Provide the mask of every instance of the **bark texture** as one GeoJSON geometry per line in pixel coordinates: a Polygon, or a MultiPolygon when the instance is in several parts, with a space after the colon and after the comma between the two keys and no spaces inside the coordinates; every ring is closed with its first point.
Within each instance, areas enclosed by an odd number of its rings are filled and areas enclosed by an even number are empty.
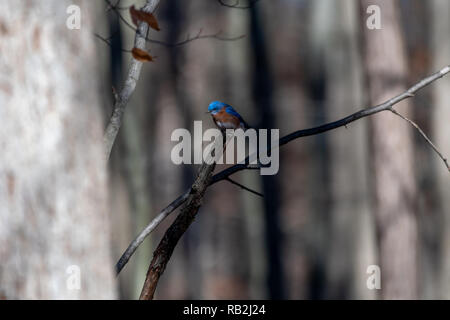
{"type": "Polygon", "coordinates": [[[7,299],[108,299],[117,297],[109,245],[109,224],[107,202],[107,177],[103,154],[102,126],[95,68],[96,54],[93,33],[94,6],[91,1],[32,1],[20,2],[8,0],[0,2],[0,48],[2,55],[0,62],[0,118],[4,120],[0,128],[0,243],[0,296],[7,299]],[[67,9],[71,5],[78,5],[81,9],[81,29],[70,30],[66,27],[67,9]],[[80,286],[77,290],[77,276],[79,270],[80,286]]]}

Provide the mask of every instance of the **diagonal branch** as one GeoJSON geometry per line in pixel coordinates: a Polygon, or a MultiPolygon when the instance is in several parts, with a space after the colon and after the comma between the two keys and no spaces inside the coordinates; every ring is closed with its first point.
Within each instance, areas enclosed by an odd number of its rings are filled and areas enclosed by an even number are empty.
{"type": "MultiPolygon", "coordinates": [[[[105,147],[105,158],[109,159],[110,154],[116,138],[122,123],[123,115],[126,107],[136,87],[137,82],[140,76],[142,65],[143,63],[133,58],[132,58],[127,77],[123,87],[118,94],[114,104],[114,109],[106,129],[104,137],[105,147]]],[[[134,47],[145,50],[146,42],[146,37],[149,27],[147,23],[141,21],[137,29],[134,47]]],[[[146,12],[153,13],[161,0],[148,0],[142,10],[146,12]]]]}
{"type": "Polygon", "coordinates": [[[198,177],[192,186],[191,191],[179,215],[166,232],[163,237],[154,253],[153,258],[150,264],[140,297],[141,300],[148,300],[152,299],[158,282],[161,275],[162,275],[175,247],[179,240],[193,221],[201,205],[204,194],[209,184],[215,165],[215,164],[203,164],[199,171],[198,177]]]}
{"type": "Polygon", "coordinates": [[[423,131],[415,122],[403,115],[393,108],[390,108],[390,111],[401,118],[406,121],[418,131],[425,140],[432,148],[435,152],[442,160],[446,166],[450,173],[450,169],[447,158],[443,156],[443,155],[439,150],[429,138],[423,131]]]}
{"type": "Polygon", "coordinates": [[[261,197],[265,197],[264,196],[263,194],[253,190],[235,181],[228,177],[225,180],[241,188],[242,189],[259,196],[261,197]]]}
{"type": "Polygon", "coordinates": [[[123,254],[119,260],[116,265],[116,273],[119,274],[120,272],[127,263],[136,250],[149,234],[171,213],[185,202],[188,198],[192,189],[189,189],[181,195],[160,212],[157,217],[154,218],[144,229],[131,243],[123,254]]]}
{"type": "MultiPolygon", "coordinates": [[[[420,81],[403,93],[379,105],[361,110],[339,120],[316,127],[296,131],[283,137],[279,141],[279,146],[284,145],[298,138],[315,135],[345,126],[359,119],[384,111],[391,111],[392,107],[398,103],[408,98],[412,97],[420,90],[446,75],[450,72],[450,65],[446,67],[426,78],[420,81]]],[[[191,190],[187,190],[167,207],[163,209],[160,213],[139,235],[128,247],[120,259],[116,266],[117,273],[119,273],[139,246],[150,233],[171,213],[185,202],[191,190]]],[[[214,175],[210,181],[210,185],[226,179],[233,174],[243,170],[250,169],[250,166],[245,164],[237,164],[222,171],[214,175]]]]}
{"type": "MultiPolygon", "coordinates": [[[[195,181],[192,185],[188,196],[185,203],[178,216],[166,232],[163,237],[154,253],[153,258],[150,264],[140,297],[141,300],[148,300],[152,299],[159,279],[163,273],[175,247],[181,237],[195,218],[202,203],[203,197],[209,184],[216,165],[215,158],[211,153],[212,145],[208,153],[210,156],[205,161],[201,167],[195,181]]],[[[223,143],[225,148],[231,137],[225,135],[223,140],[216,140],[215,145],[223,143]]]]}

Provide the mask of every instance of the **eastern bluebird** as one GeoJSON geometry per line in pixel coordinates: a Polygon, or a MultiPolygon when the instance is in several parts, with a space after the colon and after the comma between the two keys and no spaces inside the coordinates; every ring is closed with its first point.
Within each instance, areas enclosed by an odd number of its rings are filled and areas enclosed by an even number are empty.
{"type": "Polygon", "coordinates": [[[233,107],[225,103],[217,101],[215,101],[209,104],[207,113],[210,113],[217,127],[222,130],[231,129],[236,129],[240,128],[244,130],[244,131],[250,127],[247,124],[243,119],[240,114],[233,109],[233,107]]]}

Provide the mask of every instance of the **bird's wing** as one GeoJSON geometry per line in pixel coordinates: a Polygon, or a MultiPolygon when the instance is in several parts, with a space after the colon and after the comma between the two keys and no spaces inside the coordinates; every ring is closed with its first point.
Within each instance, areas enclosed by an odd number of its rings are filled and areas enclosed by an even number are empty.
{"type": "Polygon", "coordinates": [[[239,120],[243,122],[243,119],[239,113],[234,110],[232,106],[227,105],[226,109],[227,113],[232,114],[230,115],[236,116],[239,120]]]}
{"type": "Polygon", "coordinates": [[[248,124],[241,116],[241,115],[234,110],[233,107],[232,107],[228,105],[226,109],[226,110],[228,113],[233,115],[237,117],[241,122],[244,126],[244,130],[251,128],[253,128],[252,127],[248,125],[248,124]]]}

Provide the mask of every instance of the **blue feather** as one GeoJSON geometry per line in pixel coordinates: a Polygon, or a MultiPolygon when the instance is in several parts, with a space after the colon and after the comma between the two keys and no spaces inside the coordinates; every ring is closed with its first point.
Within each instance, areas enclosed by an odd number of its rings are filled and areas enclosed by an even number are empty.
{"type": "Polygon", "coordinates": [[[232,106],[222,102],[218,101],[215,101],[211,102],[208,108],[208,111],[213,115],[217,113],[224,107],[226,112],[238,118],[241,123],[243,123],[245,128],[249,127],[238,112],[234,110],[232,106]]]}

